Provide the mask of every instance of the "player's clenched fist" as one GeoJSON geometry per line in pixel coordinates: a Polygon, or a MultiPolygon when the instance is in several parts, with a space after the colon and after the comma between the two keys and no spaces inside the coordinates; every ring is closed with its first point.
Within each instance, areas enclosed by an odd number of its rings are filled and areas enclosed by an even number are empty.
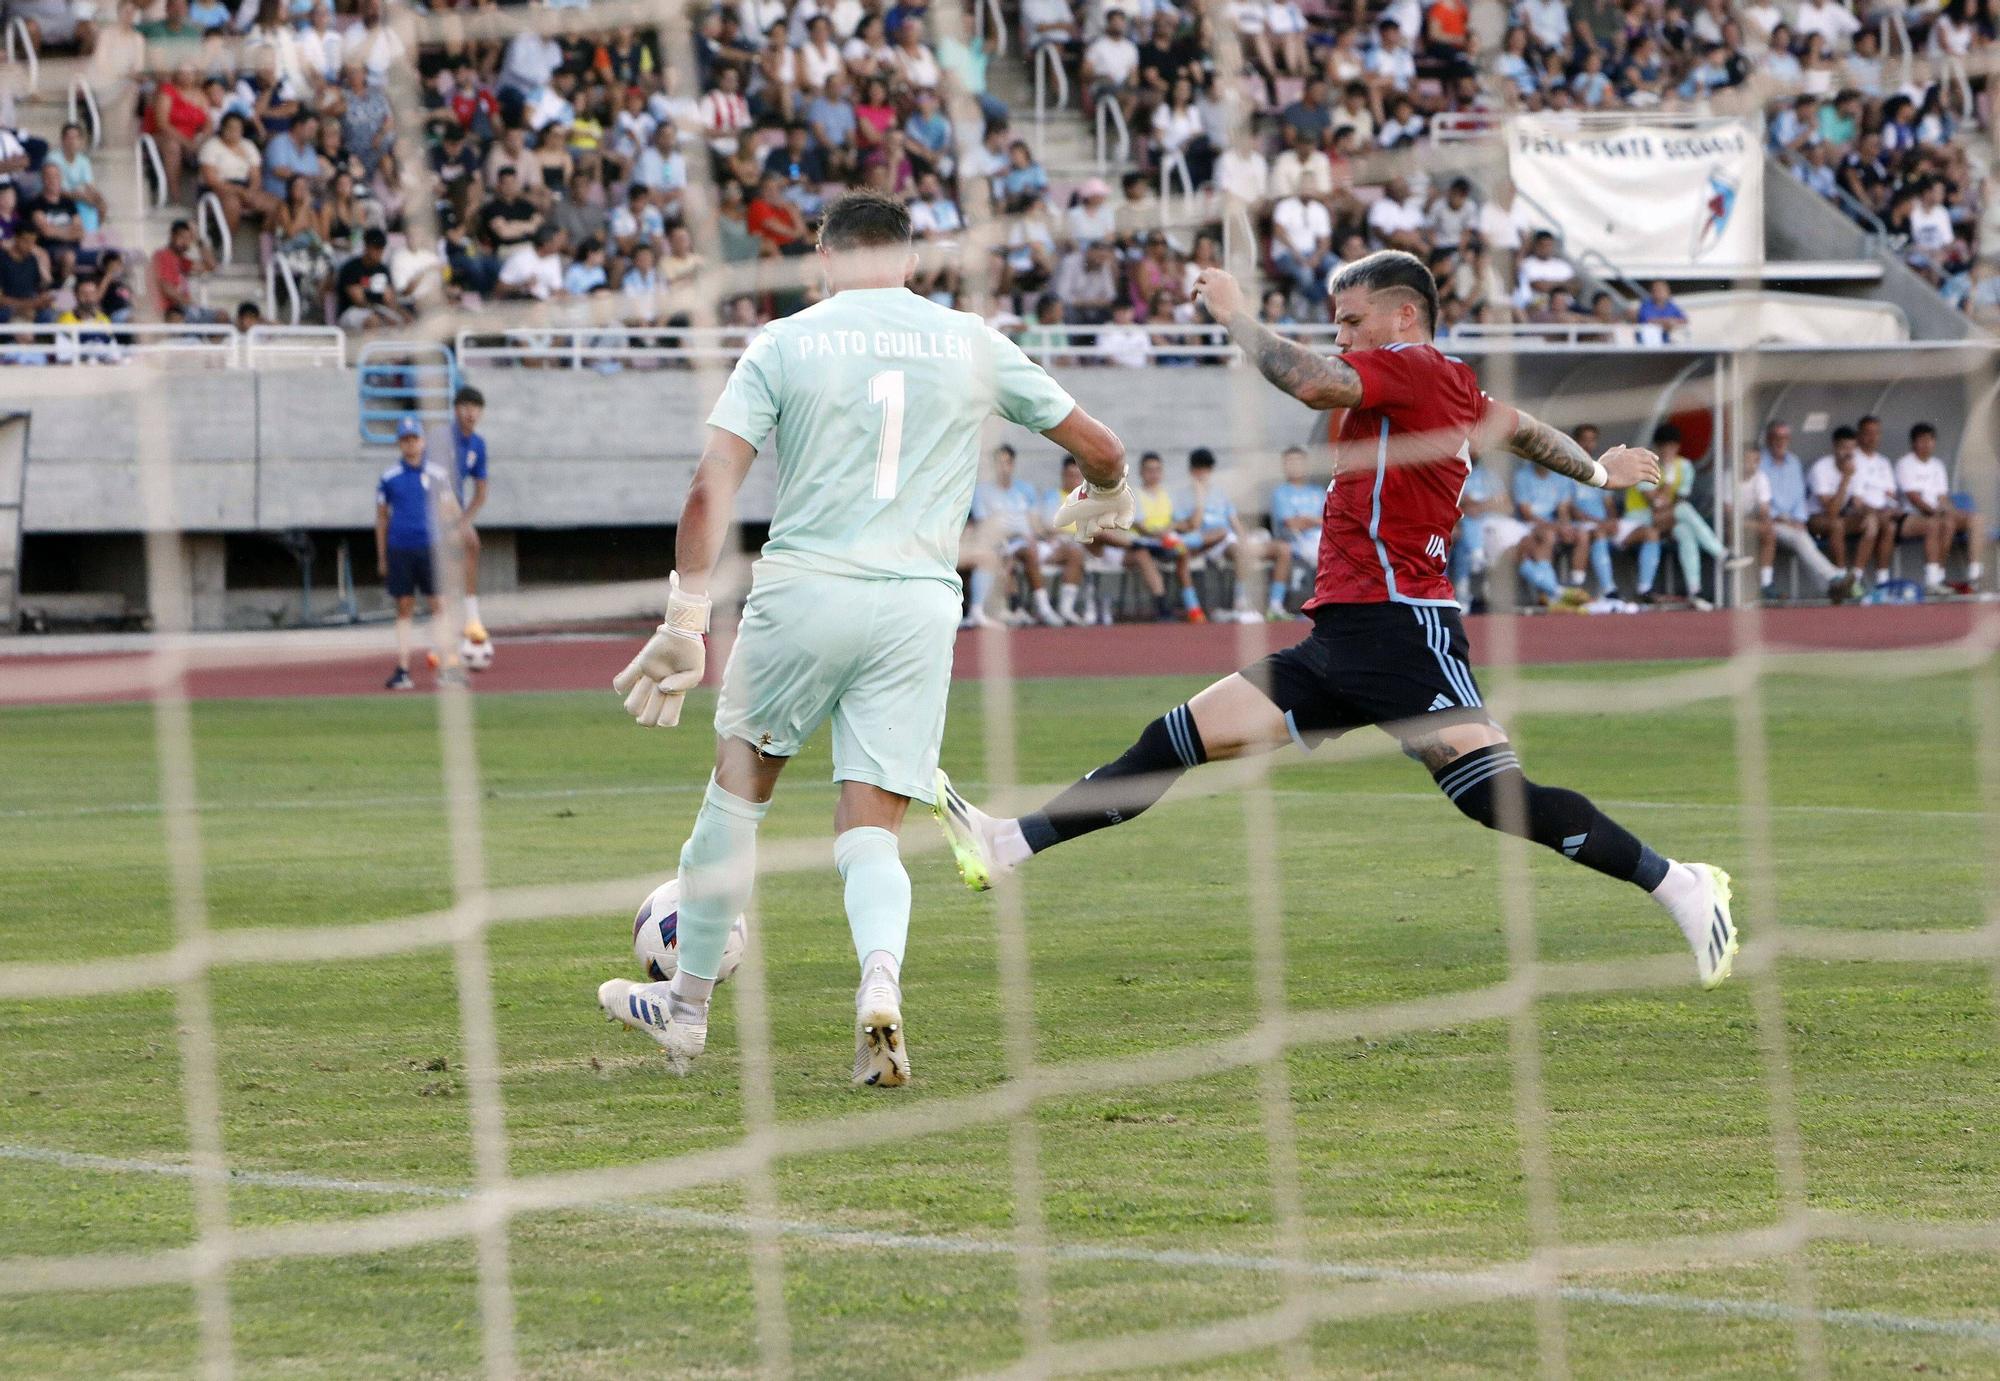
{"type": "Polygon", "coordinates": [[[1135,514],[1135,500],[1125,480],[1121,478],[1116,485],[1106,488],[1091,484],[1081,485],[1069,495],[1053,516],[1052,525],[1059,530],[1074,523],[1077,542],[1087,543],[1103,530],[1130,528],[1135,514]]]}
{"type": "Polygon", "coordinates": [[[1232,275],[1220,269],[1210,268],[1204,270],[1198,275],[1193,290],[1196,301],[1205,307],[1212,319],[1219,323],[1226,323],[1245,307],[1245,301],[1241,287],[1232,275]]]}
{"type": "Polygon", "coordinates": [[[1620,445],[1608,450],[1599,460],[1605,471],[1604,489],[1623,490],[1644,483],[1658,484],[1662,477],[1657,454],[1644,448],[1620,445]]]}
{"type": "Polygon", "coordinates": [[[666,616],[644,648],[613,680],[614,690],[625,698],[625,708],[642,726],[672,727],[677,725],[686,692],[700,683],[705,665],[705,635],[709,627],[710,599],[681,592],[677,574],[670,574],[670,592],[666,616]]]}

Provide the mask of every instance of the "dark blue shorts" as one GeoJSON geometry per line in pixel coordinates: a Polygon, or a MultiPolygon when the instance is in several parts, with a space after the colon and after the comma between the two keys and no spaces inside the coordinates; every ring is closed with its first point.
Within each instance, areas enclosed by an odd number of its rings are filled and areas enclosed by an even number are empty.
{"type": "Polygon", "coordinates": [[[409,549],[390,548],[387,553],[387,566],[386,589],[389,595],[399,598],[416,594],[431,596],[436,594],[431,551],[425,548],[409,549]]]}

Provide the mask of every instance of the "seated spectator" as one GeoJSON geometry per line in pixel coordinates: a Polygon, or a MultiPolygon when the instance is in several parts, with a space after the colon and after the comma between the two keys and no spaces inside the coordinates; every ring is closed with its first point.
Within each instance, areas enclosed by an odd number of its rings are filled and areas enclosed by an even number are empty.
{"type": "Polygon", "coordinates": [[[345,330],[360,332],[404,326],[413,319],[412,313],[395,296],[386,260],[388,237],[381,229],[371,228],[364,233],[361,252],[342,264],[336,276],[336,296],[339,308],[338,323],[345,330]]]}
{"type": "Polygon", "coordinates": [[[47,162],[60,170],[62,189],[78,203],[84,235],[89,236],[99,231],[107,211],[105,199],[95,183],[93,162],[86,150],[83,129],[71,121],[63,126],[58,150],[49,154],[47,162]]]}
{"type": "Polygon", "coordinates": [[[1136,108],[1140,51],[1127,31],[1127,17],[1123,11],[1112,10],[1105,17],[1104,30],[1084,49],[1082,78],[1089,105],[1107,99],[1116,101],[1129,122],[1136,108]]]}
{"type": "Polygon", "coordinates": [[[1875,484],[1867,468],[1860,464],[1856,429],[1839,426],[1832,433],[1833,451],[1815,462],[1808,475],[1809,492],[1819,507],[1809,522],[1809,530],[1826,543],[1834,564],[1845,571],[1848,591],[1858,592],[1864,589],[1864,569],[1870,554],[1880,551],[1885,570],[1893,547],[1893,525],[1888,522],[1895,499],[1893,471],[1886,491],[1875,484]]]}
{"type": "Polygon", "coordinates": [[[1538,550],[1545,545],[1550,553],[1562,548],[1570,548],[1572,583],[1580,584],[1582,573],[1588,565],[1590,537],[1566,516],[1565,506],[1571,498],[1568,482],[1562,477],[1535,465],[1516,465],[1511,486],[1515,517],[1535,530],[1538,550]],[[1546,536],[1546,544],[1538,540],[1546,536]]]}
{"type": "Polygon", "coordinates": [[[1326,279],[1335,262],[1331,247],[1332,221],[1325,205],[1319,200],[1293,194],[1279,201],[1273,211],[1272,265],[1279,275],[1289,279],[1294,293],[1315,304],[1324,298],[1326,279]]]}
{"type": "Polygon", "coordinates": [[[1764,483],[1768,513],[1764,527],[1760,531],[1760,590],[1766,603],[1777,598],[1774,561],[1777,546],[1782,544],[1803,565],[1815,587],[1837,602],[1849,592],[1846,574],[1822,554],[1808,529],[1817,508],[1809,498],[1805,465],[1790,449],[1792,429],[1780,420],[1768,424],[1757,466],[1764,483]]]}
{"type": "Polygon", "coordinates": [[[1262,151],[1246,140],[1224,152],[1217,162],[1214,183],[1230,202],[1258,216],[1273,195],[1271,166],[1262,151]]]}
{"type": "Polygon", "coordinates": [[[1455,251],[1466,243],[1468,235],[1477,229],[1481,213],[1480,203],[1473,199],[1471,182],[1462,177],[1453,178],[1445,194],[1432,202],[1425,214],[1424,227],[1433,249],[1455,251]]]}
{"type": "Polygon", "coordinates": [[[665,235],[666,221],[649,187],[635,179],[629,186],[625,203],[615,210],[609,218],[608,229],[621,253],[629,255],[641,244],[655,241],[665,235]]]}
{"type": "Polygon", "coordinates": [[[531,200],[521,193],[518,171],[510,165],[500,168],[495,194],[481,209],[477,217],[479,235],[492,245],[494,252],[503,258],[522,245],[530,243],[542,226],[543,217],[531,200]]]}
{"type": "Polygon", "coordinates": [[[1415,60],[1402,27],[1394,20],[1386,20],[1378,26],[1376,45],[1367,58],[1367,87],[1377,101],[1385,101],[1391,92],[1407,92],[1416,80],[1417,72],[1415,60]]]}
{"type": "Polygon", "coordinates": [[[1099,241],[1088,246],[1072,250],[1062,258],[1055,275],[1052,291],[1066,306],[1066,320],[1073,325],[1101,325],[1110,319],[1114,303],[1129,302],[1125,295],[1118,261],[1109,242],[1099,241]]]}
{"type": "Polygon", "coordinates": [[[334,256],[327,233],[327,212],[315,202],[310,181],[303,175],[295,174],[287,185],[285,197],[268,223],[274,240],[274,250],[291,271],[303,305],[313,316],[319,315],[318,305],[334,268],[334,256]]]}
{"type": "Polygon", "coordinates": [[[372,79],[369,64],[350,60],[343,74],[343,86],[340,92],[339,115],[343,152],[359,162],[366,175],[372,176],[380,160],[390,149],[396,136],[394,112],[382,84],[372,79]]]}
{"type": "Polygon", "coordinates": [[[1130,533],[1105,534],[1112,544],[1124,547],[1124,568],[1137,573],[1154,602],[1155,621],[1168,621],[1176,617],[1168,600],[1160,563],[1173,566],[1183,611],[1190,622],[1207,621],[1193,589],[1185,546],[1174,526],[1174,497],[1164,483],[1164,463],[1156,451],[1142,454],[1139,469],[1139,484],[1134,488],[1135,514],[1130,533]]]}
{"type": "Polygon", "coordinates": [[[39,245],[37,233],[31,222],[24,218],[17,223],[4,251],[0,253],[0,322],[23,322],[48,323],[54,320],[55,282],[49,260],[39,245]]]}
{"type": "Polygon", "coordinates": [[[906,147],[919,172],[934,171],[946,178],[952,177],[954,170],[953,150],[955,139],[951,122],[942,112],[938,91],[927,86],[916,91],[915,107],[903,127],[906,147]]]}
{"type": "Polygon", "coordinates": [[[1289,588],[1292,554],[1290,545],[1249,529],[1223,487],[1215,482],[1216,458],[1205,446],[1189,453],[1189,487],[1176,506],[1176,527],[1183,536],[1190,561],[1206,556],[1211,562],[1229,561],[1235,573],[1232,608],[1217,618],[1237,622],[1281,621],[1288,617],[1284,602],[1289,588]],[[1264,614],[1255,611],[1255,586],[1264,585],[1264,614]],[[1267,562],[1272,567],[1268,581],[1263,578],[1267,562]]]}
{"type": "Polygon", "coordinates": [[[897,32],[893,54],[895,71],[906,86],[915,91],[935,90],[941,79],[941,73],[936,57],[925,44],[925,26],[921,19],[913,16],[902,22],[897,32]]]}
{"type": "Polygon", "coordinates": [[[1033,202],[1040,201],[1046,194],[1048,182],[1045,172],[1035,160],[1029,147],[1024,141],[1015,140],[1008,146],[1008,168],[1000,177],[1000,193],[1004,208],[1009,214],[1018,214],[1033,202]]]}
{"type": "Polygon", "coordinates": [[[829,170],[822,152],[813,146],[809,129],[804,124],[794,123],[786,127],[785,142],[768,153],[763,164],[763,173],[781,176],[785,185],[785,194],[804,215],[811,216],[818,214],[821,202],[819,186],[829,180],[829,170]]]}
{"type": "Polygon", "coordinates": [[[172,224],[168,243],[154,253],[150,266],[158,307],[163,315],[170,309],[177,311],[183,320],[190,322],[216,321],[218,315],[205,306],[206,278],[216,269],[215,261],[206,246],[198,242],[191,223],[183,219],[172,224]]]}
{"type": "Polygon", "coordinates": [[[1318,145],[1308,127],[1294,125],[1286,128],[1290,145],[1272,163],[1269,181],[1269,196],[1281,199],[1296,196],[1319,198],[1331,197],[1334,189],[1333,167],[1327,155],[1318,145]]]}
{"type": "MultiPolygon", "coordinates": [[[[288,187],[294,177],[303,177],[316,193],[328,172],[318,153],[319,119],[308,110],[284,130],[275,135],[263,153],[261,185],[263,192],[275,198],[288,196],[288,187]]],[[[458,139],[462,140],[462,131],[453,130],[458,139]]]]}
{"type": "Polygon", "coordinates": [[[766,173],[759,183],[758,195],[750,202],[746,214],[748,229],[765,246],[759,252],[767,257],[802,255],[812,252],[807,223],[802,212],[786,197],[786,185],[782,174],[766,173]]]}
{"type": "Polygon", "coordinates": [[[1152,362],[1152,340],[1146,329],[1135,322],[1132,302],[1122,298],[1111,304],[1109,321],[1096,332],[1096,345],[1105,363],[1116,367],[1143,368],[1152,362]]]}
{"type": "Polygon", "coordinates": [[[882,148],[891,132],[896,129],[897,114],[888,81],[881,77],[869,77],[865,83],[863,99],[854,106],[857,155],[862,162],[882,148]]]}
{"type": "Polygon", "coordinates": [[[945,193],[942,181],[936,172],[926,172],[919,177],[917,196],[909,206],[913,233],[918,239],[928,242],[949,242],[963,231],[964,224],[958,205],[945,193]]]}
{"type": "Polygon", "coordinates": [[[86,57],[95,51],[98,35],[93,6],[76,4],[71,0],[11,0],[7,7],[7,18],[24,20],[36,49],[74,49],[78,54],[86,57]]]}
{"type": "Polygon", "coordinates": [[[609,291],[610,287],[603,243],[593,239],[580,242],[575,258],[564,271],[561,290],[568,296],[578,298],[609,291]]]}
{"type": "Polygon", "coordinates": [[[1069,0],[1023,0],[1020,10],[1023,46],[1029,53],[1047,44],[1055,44],[1071,50],[1080,42],[1081,32],[1069,0]]]}
{"type": "Polygon", "coordinates": [[[79,265],[89,269],[96,257],[83,249],[85,237],[80,204],[64,190],[61,168],[51,160],[43,163],[39,177],[40,192],[21,207],[21,218],[35,228],[37,240],[48,260],[56,284],[66,282],[75,274],[79,265]]]}
{"type": "Polygon", "coordinates": [[[857,117],[851,97],[852,84],[843,72],[829,79],[824,89],[808,106],[806,117],[816,144],[827,161],[829,175],[843,180],[852,177],[858,166],[857,135],[857,117]]]}
{"type": "Polygon", "coordinates": [[[1085,248],[1097,243],[1115,241],[1118,231],[1116,211],[1109,201],[1109,188],[1101,178],[1089,178],[1078,190],[1077,201],[1068,208],[1064,220],[1066,234],[1077,246],[1085,248]]]}
{"type": "Polygon", "coordinates": [[[1426,217],[1420,199],[1413,197],[1406,182],[1401,177],[1392,177],[1369,209],[1367,223],[1375,243],[1380,247],[1404,250],[1422,257],[1428,255],[1430,247],[1425,234],[1426,217]]]}
{"type": "Polygon", "coordinates": [[[76,358],[85,361],[109,362],[119,358],[116,337],[109,328],[113,325],[111,317],[103,308],[100,283],[94,275],[86,274],[76,280],[73,304],[56,318],[57,325],[78,328],[65,345],[79,347],[76,358]]]}
{"type": "Polygon", "coordinates": [[[1206,124],[1196,102],[1193,82],[1184,76],[1175,83],[1166,102],[1155,109],[1152,118],[1152,145],[1157,161],[1163,163],[1175,155],[1184,161],[1192,188],[1207,186],[1212,174],[1214,153],[1206,133],[1206,124]]]}
{"type": "Polygon", "coordinates": [[[1672,297],[1670,285],[1664,280],[1656,280],[1649,286],[1647,299],[1640,304],[1637,313],[1638,325],[1658,327],[1660,342],[1671,340],[1687,329],[1687,316],[1672,297]]]}
{"type": "Polygon", "coordinates": [[[198,159],[203,190],[218,197],[226,223],[233,232],[247,215],[267,219],[277,202],[260,188],[262,154],[246,136],[243,118],[234,112],[223,116],[217,133],[203,144],[198,159]]]}
{"type": "Polygon", "coordinates": [[[1518,284],[1514,301],[1518,307],[1527,308],[1539,299],[1545,299],[1555,290],[1565,288],[1576,279],[1575,269],[1557,250],[1555,236],[1547,231],[1539,231],[1534,234],[1528,251],[1518,266],[1518,284]]]}
{"type": "Polygon", "coordinates": [[[1290,548],[1294,570],[1309,579],[1316,569],[1328,487],[1308,480],[1308,454],[1303,447],[1291,446],[1281,454],[1282,482],[1273,489],[1269,503],[1270,522],[1276,537],[1290,548]]]}
{"type": "MultiPolygon", "coordinates": [[[[200,98],[201,89],[194,66],[185,64],[175,70],[171,78],[158,84],[141,126],[158,144],[166,180],[165,201],[178,202],[181,198],[181,181],[193,160],[193,152],[211,129],[209,108],[200,98]]],[[[0,158],[0,172],[12,171],[5,160],[0,158]]],[[[26,167],[25,152],[21,153],[21,167],[26,167]]]]}
{"type": "Polygon", "coordinates": [[[1928,592],[1943,592],[1946,587],[1946,565],[1953,543],[1963,537],[1968,550],[1968,578],[1961,593],[1972,593],[1984,572],[1979,553],[1979,533],[1974,511],[1955,502],[1946,465],[1936,453],[1937,433],[1932,423],[1920,422],[1910,429],[1910,449],[1896,464],[1896,479],[1902,506],[1899,535],[1901,540],[1922,540],[1925,554],[1924,585],[1928,592]]]}

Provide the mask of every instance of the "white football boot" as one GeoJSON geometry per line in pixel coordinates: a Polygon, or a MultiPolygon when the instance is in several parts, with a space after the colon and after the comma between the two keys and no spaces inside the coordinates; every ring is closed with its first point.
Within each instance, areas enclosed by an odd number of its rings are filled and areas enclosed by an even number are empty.
{"type": "Polygon", "coordinates": [[[1695,954],[1700,987],[1713,990],[1730,976],[1739,947],[1739,935],[1731,913],[1731,877],[1726,871],[1707,863],[1670,864],[1671,868],[1685,868],[1694,878],[1691,886],[1684,879],[1655,894],[1676,921],[1695,954]]]}
{"type": "Polygon", "coordinates": [[[669,1011],[669,982],[641,984],[623,979],[611,979],[600,985],[596,996],[606,1018],[649,1035],[665,1052],[670,1069],[676,1074],[684,1076],[705,1047],[706,1023],[674,1020],[669,1011]]]}
{"type": "Polygon", "coordinates": [[[901,1013],[899,985],[885,968],[878,968],[865,975],[856,995],[856,1053],[852,1079],[855,1086],[900,1087],[910,1082],[911,1072],[901,1013]]]}
{"type": "Polygon", "coordinates": [[[1010,866],[1001,862],[992,843],[992,836],[999,822],[970,804],[954,789],[945,771],[937,769],[934,779],[934,798],[932,810],[946,837],[959,875],[972,891],[990,890],[994,876],[1011,870],[1010,866]]]}

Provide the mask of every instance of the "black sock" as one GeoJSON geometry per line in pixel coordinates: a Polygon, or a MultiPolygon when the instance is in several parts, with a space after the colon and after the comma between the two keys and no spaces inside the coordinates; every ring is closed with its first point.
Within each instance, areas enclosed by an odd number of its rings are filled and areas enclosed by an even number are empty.
{"type": "Polygon", "coordinates": [[[1131,747],[1117,759],[1095,770],[1050,801],[1041,811],[1022,816],[1018,822],[1030,849],[1037,853],[1058,843],[1135,818],[1156,802],[1187,769],[1206,761],[1205,750],[1189,709],[1184,703],[1149,724],[1131,747]]]}
{"type": "Polygon", "coordinates": [[[1462,812],[1483,825],[1525,837],[1618,880],[1631,882],[1650,893],[1666,876],[1667,861],[1607,816],[1581,794],[1562,788],[1542,786],[1525,779],[1511,745],[1504,743],[1468,752],[1433,775],[1439,786],[1462,812]]]}

